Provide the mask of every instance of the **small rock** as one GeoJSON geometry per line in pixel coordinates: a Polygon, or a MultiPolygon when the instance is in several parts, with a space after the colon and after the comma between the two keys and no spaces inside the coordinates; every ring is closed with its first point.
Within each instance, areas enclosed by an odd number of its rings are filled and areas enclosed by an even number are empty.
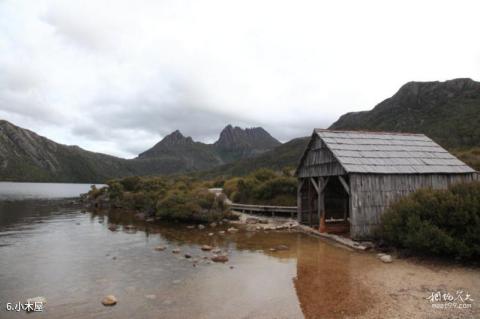
{"type": "Polygon", "coordinates": [[[80,225],[79,221],[78,223],[77,221],[76,225],[80,225]]]}
{"type": "Polygon", "coordinates": [[[214,233],[209,233],[208,236],[214,236],[214,233]]]}
{"type": "Polygon", "coordinates": [[[268,224],[268,220],[266,219],[259,219],[259,223],[264,224],[268,224]]]}
{"type": "Polygon", "coordinates": [[[132,231],[136,229],[134,225],[126,225],[125,227],[124,225],[124,229],[128,231],[132,231]]]}
{"type": "Polygon", "coordinates": [[[181,282],[181,280],[173,280],[172,283],[175,284],[180,284],[181,282]]]}
{"type": "Polygon", "coordinates": [[[221,249],[217,248],[213,250],[212,249],[212,253],[217,254],[221,253],[221,249]]]}
{"type": "Polygon", "coordinates": [[[220,235],[224,235],[225,233],[225,231],[219,231],[218,234],[220,235]]]}
{"type": "Polygon", "coordinates": [[[154,294],[149,294],[145,295],[145,298],[152,300],[155,300],[156,299],[156,295],[154,294]]]}
{"type": "Polygon", "coordinates": [[[209,251],[213,249],[213,247],[208,245],[203,245],[201,248],[202,251],[209,251]]]}
{"type": "Polygon", "coordinates": [[[234,233],[238,232],[238,229],[234,228],[235,227],[231,227],[226,230],[230,233],[234,233]]]}
{"type": "Polygon", "coordinates": [[[213,222],[210,224],[210,227],[215,228],[217,225],[217,223],[213,222]]]}
{"type": "Polygon", "coordinates": [[[277,250],[288,250],[289,248],[288,246],[284,245],[278,245],[274,248],[277,250]]]}
{"type": "Polygon", "coordinates": [[[153,222],[156,220],[153,218],[149,218],[145,219],[145,221],[151,223],[149,222],[153,222]]]}
{"type": "Polygon", "coordinates": [[[214,262],[220,262],[224,263],[228,261],[229,260],[227,256],[225,255],[216,255],[212,257],[211,256],[211,260],[214,262]]]}
{"type": "Polygon", "coordinates": [[[117,226],[112,224],[108,226],[108,229],[111,231],[116,231],[117,230],[117,226]]]}
{"type": "Polygon", "coordinates": [[[228,268],[233,269],[234,269],[234,266],[231,266],[228,268]]]}
{"type": "Polygon", "coordinates": [[[199,227],[197,228],[201,230],[205,228],[205,226],[201,224],[199,224],[198,226],[199,227]]]}
{"type": "Polygon", "coordinates": [[[392,257],[389,255],[384,254],[384,255],[379,257],[382,262],[387,263],[392,263],[393,261],[392,257]]]}
{"type": "Polygon", "coordinates": [[[117,300],[115,296],[113,295],[108,295],[102,299],[102,304],[105,306],[112,306],[116,304],[117,302],[117,300]]]}
{"type": "Polygon", "coordinates": [[[247,223],[245,224],[256,224],[260,221],[256,218],[251,217],[247,218],[246,218],[245,222],[247,223]]]}
{"type": "Polygon", "coordinates": [[[187,229],[193,229],[196,227],[194,225],[191,225],[187,226],[187,229]]]}
{"type": "Polygon", "coordinates": [[[176,248],[172,250],[172,253],[176,254],[180,253],[180,249],[178,248],[176,248]]]}
{"type": "Polygon", "coordinates": [[[167,247],[162,245],[158,245],[160,246],[156,246],[154,249],[157,251],[162,251],[166,250],[167,247]]]}
{"type": "Polygon", "coordinates": [[[275,252],[278,250],[274,248],[270,248],[269,251],[271,252],[275,252]]]}
{"type": "Polygon", "coordinates": [[[105,222],[103,220],[99,220],[98,223],[103,224],[105,222]]]}
{"type": "Polygon", "coordinates": [[[188,259],[192,257],[191,255],[187,253],[187,254],[184,255],[184,257],[188,259]]]}
{"type": "Polygon", "coordinates": [[[116,260],[118,258],[114,256],[113,258],[112,256],[112,260],[116,260]]]}

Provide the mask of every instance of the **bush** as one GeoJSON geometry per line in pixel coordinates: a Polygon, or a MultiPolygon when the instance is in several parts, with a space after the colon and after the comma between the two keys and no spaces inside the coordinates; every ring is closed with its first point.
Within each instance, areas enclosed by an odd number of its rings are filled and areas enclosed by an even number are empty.
{"type": "Polygon", "coordinates": [[[389,208],[381,218],[381,225],[378,230],[378,237],[391,245],[419,253],[468,259],[480,257],[480,182],[473,182],[464,184],[458,184],[446,190],[434,190],[428,189],[420,190],[400,200],[389,208]]]}

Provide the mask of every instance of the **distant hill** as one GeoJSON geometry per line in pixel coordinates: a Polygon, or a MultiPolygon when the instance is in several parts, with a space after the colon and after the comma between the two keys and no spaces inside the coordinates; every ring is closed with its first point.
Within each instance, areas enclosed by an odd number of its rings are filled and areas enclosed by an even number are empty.
{"type": "Polygon", "coordinates": [[[272,149],[280,143],[261,128],[243,129],[237,127],[227,126],[221,133],[218,141],[212,145],[193,141],[191,137],[185,137],[178,131],[173,132],[150,149],[142,153],[135,159],[128,160],[103,154],[86,151],[77,146],[69,146],[56,143],[31,131],[19,127],[0,119],[0,180],[7,181],[54,182],[103,182],[112,178],[136,175],[165,175],[179,173],[185,173],[209,169],[233,161],[254,156],[272,149]]]}
{"type": "Polygon", "coordinates": [[[242,159],[228,164],[216,167],[207,171],[200,172],[195,175],[204,178],[213,178],[223,176],[225,177],[245,175],[259,168],[269,168],[275,170],[280,170],[287,167],[295,168],[299,160],[301,155],[305,149],[309,140],[309,137],[303,137],[294,139],[258,156],[246,159],[242,159]]]}
{"type": "Polygon", "coordinates": [[[126,160],[103,154],[86,151],[76,146],[70,146],[59,144],[28,130],[16,126],[6,121],[0,120],[0,180],[43,182],[59,181],[68,182],[99,182],[112,177],[127,176],[135,174],[126,160]]]}
{"type": "Polygon", "coordinates": [[[369,111],[346,113],[330,126],[330,129],[363,130],[424,133],[442,146],[452,149],[480,146],[480,82],[476,82],[470,79],[455,79],[443,82],[410,82],[402,86],[397,93],[382,102],[369,111]]]}
{"type": "Polygon", "coordinates": [[[211,168],[219,165],[236,161],[241,159],[248,158],[264,153],[282,144],[270,135],[267,131],[260,127],[243,129],[239,127],[233,127],[229,124],[221,132],[218,140],[212,144],[207,144],[193,141],[192,137],[186,137],[178,130],[172,133],[159,142],[150,149],[142,153],[138,157],[139,160],[147,160],[161,161],[174,160],[178,163],[176,169],[169,170],[170,173],[201,170],[211,168]]]}

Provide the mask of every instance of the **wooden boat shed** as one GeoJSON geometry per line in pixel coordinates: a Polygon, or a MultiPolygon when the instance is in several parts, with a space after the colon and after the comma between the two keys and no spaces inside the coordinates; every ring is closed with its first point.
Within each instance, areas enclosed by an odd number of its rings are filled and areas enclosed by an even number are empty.
{"type": "Polygon", "coordinates": [[[478,178],[476,172],[423,134],[413,134],[378,132],[341,131],[315,129],[295,173],[299,180],[297,197],[298,219],[300,223],[319,228],[321,232],[340,233],[350,233],[351,238],[356,239],[368,238],[375,226],[379,224],[381,214],[394,201],[420,188],[444,189],[453,183],[471,181],[478,178]]]}

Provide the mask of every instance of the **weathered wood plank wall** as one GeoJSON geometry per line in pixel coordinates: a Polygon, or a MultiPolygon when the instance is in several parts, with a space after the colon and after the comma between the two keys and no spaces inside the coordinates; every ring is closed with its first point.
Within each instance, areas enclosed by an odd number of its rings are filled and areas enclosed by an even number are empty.
{"type": "Polygon", "coordinates": [[[351,228],[350,230],[352,238],[357,239],[368,238],[371,234],[373,230],[380,222],[380,217],[389,205],[408,194],[422,188],[445,189],[456,183],[472,181],[475,175],[469,174],[424,174],[412,175],[394,174],[390,175],[370,174],[351,174],[350,179],[351,197],[350,195],[351,207],[351,228]]]}
{"type": "Polygon", "coordinates": [[[309,177],[327,176],[344,175],[345,171],[338,161],[337,161],[332,153],[325,144],[319,137],[315,137],[309,146],[310,147],[306,156],[298,172],[298,178],[309,177]]]}

